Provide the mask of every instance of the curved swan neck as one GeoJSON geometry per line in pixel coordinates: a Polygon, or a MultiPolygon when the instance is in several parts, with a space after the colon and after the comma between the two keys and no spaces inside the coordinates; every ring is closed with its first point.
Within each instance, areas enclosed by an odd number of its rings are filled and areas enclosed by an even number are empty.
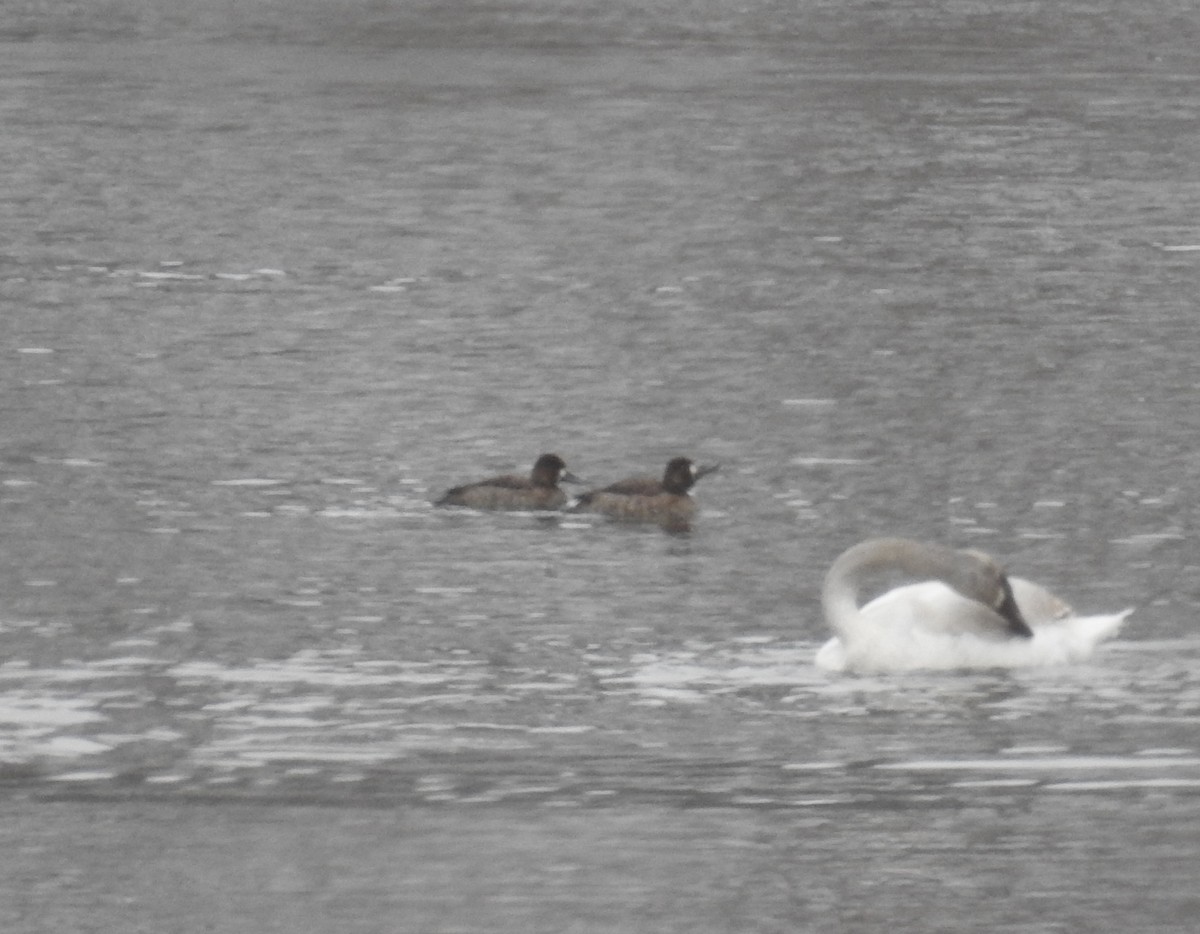
{"type": "Polygon", "coordinates": [[[823,608],[829,624],[842,633],[855,624],[859,613],[859,590],[868,575],[883,571],[899,572],[920,579],[938,580],[995,614],[996,622],[1005,624],[1012,635],[1031,636],[1031,631],[1019,612],[1003,569],[989,557],[980,553],[959,551],[943,546],[902,539],[878,539],[861,543],[847,550],[834,563],[826,577],[822,593],[823,608]]]}
{"type": "Polygon", "coordinates": [[[838,626],[840,622],[852,620],[859,610],[859,591],[866,578],[873,573],[885,571],[897,571],[920,578],[942,578],[959,555],[951,549],[937,545],[929,545],[906,539],[875,539],[855,545],[838,557],[827,574],[823,585],[822,600],[824,611],[831,624],[838,626]]]}

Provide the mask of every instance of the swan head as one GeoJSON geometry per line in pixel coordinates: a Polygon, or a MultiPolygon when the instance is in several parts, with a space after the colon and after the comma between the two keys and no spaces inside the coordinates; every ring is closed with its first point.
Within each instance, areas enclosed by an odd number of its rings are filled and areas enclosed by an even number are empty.
{"type": "Polygon", "coordinates": [[[1033,631],[1019,609],[1008,575],[1003,566],[990,555],[973,549],[959,552],[967,560],[956,563],[956,570],[947,576],[946,583],[965,596],[989,607],[1007,623],[1011,635],[1028,638],[1033,636],[1033,631]]]}

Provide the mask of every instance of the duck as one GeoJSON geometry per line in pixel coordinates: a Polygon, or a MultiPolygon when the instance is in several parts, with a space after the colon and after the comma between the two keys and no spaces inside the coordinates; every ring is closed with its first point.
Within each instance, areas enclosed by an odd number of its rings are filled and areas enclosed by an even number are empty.
{"type": "Polygon", "coordinates": [[[435,502],[435,506],[461,506],[479,510],[530,511],[546,511],[561,510],[569,500],[566,493],[557,485],[561,482],[574,483],[584,482],[568,471],[564,460],[556,454],[547,453],[539,456],[528,476],[515,475],[501,475],[449,489],[435,502]]]}
{"type": "Polygon", "coordinates": [[[688,530],[698,508],[688,492],[700,478],[719,469],[719,465],[697,466],[687,457],[675,457],[668,462],[661,479],[645,476],[627,478],[600,489],[584,492],[571,507],[572,512],[600,513],[620,521],[656,523],[670,530],[688,530]]]}
{"type": "Polygon", "coordinates": [[[1068,604],[1037,583],[1008,574],[1000,562],[986,553],[896,538],[863,541],[838,556],[825,577],[821,597],[824,618],[835,634],[818,650],[814,664],[829,671],[879,672],[903,670],[1009,668],[1070,664],[1088,659],[1098,644],[1115,636],[1132,610],[1090,616],[1078,615],[1068,604]],[[893,588],[860,607],[858,595],[868,577],[887,573],[905,575],[918,581],[893,588]]]}

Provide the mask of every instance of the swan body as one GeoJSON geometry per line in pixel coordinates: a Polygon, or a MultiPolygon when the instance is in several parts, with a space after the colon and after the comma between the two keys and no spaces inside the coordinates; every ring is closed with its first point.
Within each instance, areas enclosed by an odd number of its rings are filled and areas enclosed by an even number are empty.
{"type": "Polygon", "coordinates": [[[1079,616],[1064,602],[1036,583],[1006,574],[999,562],[978,551],[963,551],[901,539],[877,539],[858,544],[839,557],[827,574],[822,593],[823,614],[835,634],[817,653],[815,664],[832,671],[875,671],[933,669],[1004,668],[1068,664],[1088,658],[1097,644],[1115,635],[1131,610],[1113,614],[1079,616]],[[858,593],[868,576],[897,571],[920,581],[891,589],[859,608],[858,593]]]}

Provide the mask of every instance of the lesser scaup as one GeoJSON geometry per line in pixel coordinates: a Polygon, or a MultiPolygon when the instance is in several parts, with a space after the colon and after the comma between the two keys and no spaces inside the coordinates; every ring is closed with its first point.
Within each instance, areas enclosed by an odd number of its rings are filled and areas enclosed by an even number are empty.
{"type": "Polygon", "coordinates": [[[687,492],[701,477],[718,469],[719,465],[697,466],[689,458],[677,457],[668,462],[661,480],[650,477],[635,477],[619,481],[604,488],[584,493],[574,505],[572,511],[599,513],[623,521],[657,523],[674,530],[687,530],[696,512],[696,504],[687,492]]]}
{"type": "Polygon", "coordinates": [[[577,483],[582,482],[567,471],[565,462],[557,454],[543,454],[536,461],[529,476],[501,475],[450,489],[436,502],[435,506],[462,506],[483,510],[559,510],[567,503],[567,495],[557,486],[560,481],[577,483]]]}

